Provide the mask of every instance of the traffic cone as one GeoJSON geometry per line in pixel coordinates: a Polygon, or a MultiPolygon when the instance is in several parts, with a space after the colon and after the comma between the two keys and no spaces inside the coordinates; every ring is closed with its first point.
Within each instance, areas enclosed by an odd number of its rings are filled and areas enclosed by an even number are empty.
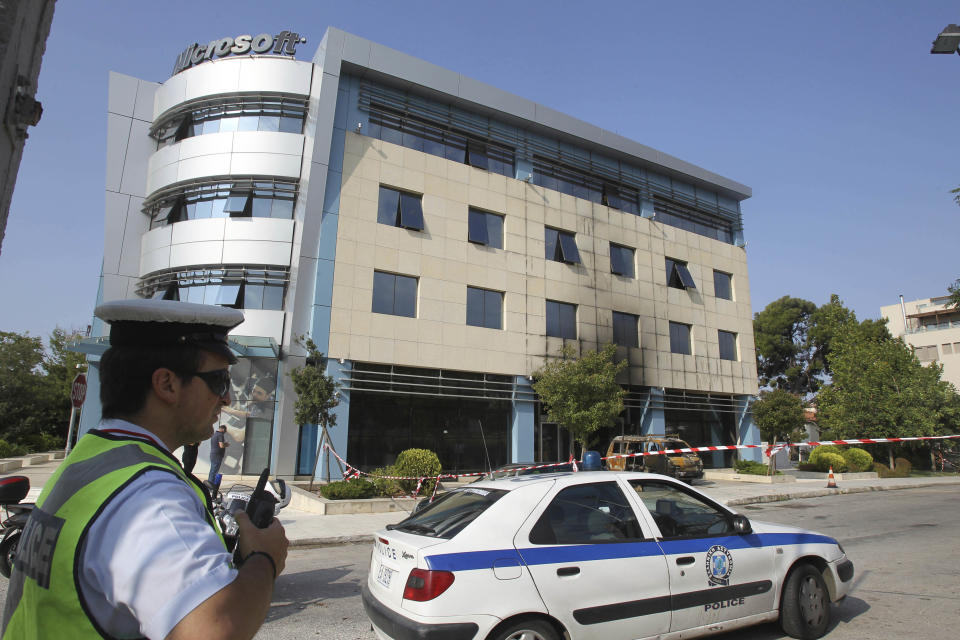
{"type": "Polygon", "coordinates": [[[832,465],[829,467],[828,482],[825,488],[839,488],[835,480],[832,465]]]}

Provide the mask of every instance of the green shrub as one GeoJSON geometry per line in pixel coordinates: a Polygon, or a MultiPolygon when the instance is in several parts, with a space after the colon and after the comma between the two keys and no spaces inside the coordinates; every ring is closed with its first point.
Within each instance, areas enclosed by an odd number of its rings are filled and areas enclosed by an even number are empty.
{"type": "Polygon", "coordinates": [[[849,448],[843,451],[842,455],[847,465],[848,470],[852,472],[858,472],[869,471],[873,466],[873,458],[868,452],[862,449],[853,447],[855,448],[849,448]]]}
{"type": "Polygon", "coordinates": [[[810,471],[815,472],[819,471],[817,465],[807,462],[797,464],[797,469],[801,471],[810,471]]]}
{"type": "Polygon", "coordinates": [[[6,458],[26,455],[28,452],[24,447],[18,444],[12,444],[0,438],[0,458],[6,458]]]}
{"type": "Polygon", "coordinates": [[[387,467],[379,468],[372,470],[370,481],[374,484],[377,495],[385,497],[395,497],[403,494],[404,492],[398,481],[383,476],[397,476],[401,475],[393,465],[387,467]]]}
{"type": "MultiPolygon", "coordinates": [[[[420,494],[428,494],[433,491],[437,476],[441,473],[441,465],[436,453],[426,449],[406,449],[399,454],[394,465],[398,476],[421,478],[426,477],[420,488],[420,494]]],[[[418,480],[400,480],[400,485],[405,493],[411,493],[417,488],[418,480]]]]}
{"type": "Polygon", "coordinates": [[[347,481],[332,482],[320,487],[320,493],[326,498],[332,500],[370,498],[376,494],[376,489],[373,483],[363,479],[355,478],[347,481]]]}
{"type": "Polygon", "coordinates": [[[832,468],[835,473],[841,473],[847,469],[847,464],[842,455],[838,453],[828,452],[819,455],[817,459],[817,467],[820,472],[827,472],[832,468]]]}
{"type": "Polygon", "coordinates": [[[759,462],[748,460],[737,460],[734,464],[734,468],[738,473],[752,475],[769,475],[769,466],[759,462]]]}
{"type": "Polygon", "coordinates": [[[897,475],[896,477],[905,477],[909,476],[912,469],[912,464],[905,458],[899,457],[895,459],[895,468],[894,470],[897,475]]]}
{"type": "MultiPolygon", "coordinates": [[[[829,465],[824,466],[821,462],[821,456],[828,454],[835,454],[842,457],[842,449],[836,445],[821,445],[814,448],[811,452],[808,461],[810,464],[815,465],[818,471],[827,471],[829,465]]],[[[835,465],[834,470],[838,471],[835,465]]]]}

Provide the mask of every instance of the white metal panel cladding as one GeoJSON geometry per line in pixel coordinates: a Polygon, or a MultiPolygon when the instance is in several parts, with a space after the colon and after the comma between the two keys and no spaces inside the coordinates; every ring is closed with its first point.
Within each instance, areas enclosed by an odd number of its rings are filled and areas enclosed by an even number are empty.
{"type": "Polygon", "coordinates": [[[312,63],[283,58],[260,57],[255,59],[243,59],[239,58],[215,60],[177,74],[162,84],[157,91],[153,116],[155,120],[168,111],[186,102],[201,98],[221,94],[252,93],[278,93],[294,95],[309,95],[310,91],[312,68],[312,63]]]}
{"type": "Polygon", "coordinates": [[[230,240],[223,243],[222,263],[268,264],[289,266],[291,261],[291,242],[275,242],[251,240],[230,240]]]}
{"type": "Polygon", "coordinates": [[[170,247],[168,245],[161,248],[147,251],[141,250],[140,269],[140,276],[160,270],[168,269],[170,265],[170,247]]]}
{"type": "Polygon", "coordinates": [[[170,257],[170,268],[183,266],[201,264],[222,264],[223,246],[223,241],[208,241],[206,242],[194,242],[182,244],[175,244],[171,246],[170,257]]]}
{"type": "MultiPolygon", "coordinates": [[[[294,228],[294,220],[260,218],[250,218],[246,219],[225,219],[224,240],[253,240],[283,242],[292,243],[294,228]]],[[[183,223],[177,223],[174,227],[183,223]]]]}
{"type": "Polygon", "coordinates": [[[203,241],[222,241],[225,237],[225,218],[208,218],[210,219],[190,220],[168,226],[172,228],[171,241],[172,245],[203,241]]]}

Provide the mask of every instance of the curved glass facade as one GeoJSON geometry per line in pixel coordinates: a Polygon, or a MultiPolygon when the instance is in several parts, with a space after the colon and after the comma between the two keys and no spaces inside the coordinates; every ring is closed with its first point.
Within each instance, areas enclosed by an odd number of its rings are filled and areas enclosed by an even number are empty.
{"type": "Polygon", "coordinates": [[[222,266],[218,265],[160,271],[142,279],[137,292],[143,297],[209,304],[241,309],[282,310],[286,288],[289,280],[289,268],[284,266],[222,266]]]}
{"type": "Polygon", "coordinates": [[[152,218],[149,228],[153,229],[182,221],[211,218],[261,218],[292,219],[298,186],[292,181],[266,180],[235,180],[230,182],[183,185],[179,185],[160,194],[155,194],[145,204],[143,211],[152,218]]]}
{"type": "Polygon", "coordinates": [[[206,101],[189,105],[169,116],[165,115],[152,128],[151,133],[161,148],[188,138],[211,133],[241,131],[264,131],[302,133],[307,107],[305,98],[299,98],[250,96],[240,98],[220,99],[215,102],[206,101]]]}

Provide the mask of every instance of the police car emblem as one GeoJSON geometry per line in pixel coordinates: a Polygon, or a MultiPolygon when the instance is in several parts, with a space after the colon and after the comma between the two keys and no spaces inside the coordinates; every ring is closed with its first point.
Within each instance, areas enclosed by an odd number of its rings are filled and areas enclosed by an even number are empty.
{"type": "Polygon", "coordinates": [[[720,545],[714,545],[708,551],[706,555],[706,573],[710,584],[725,586],[729,585],[729,579],[732,572],[733,564],[733,560],[729,550],[720,545]]]}

